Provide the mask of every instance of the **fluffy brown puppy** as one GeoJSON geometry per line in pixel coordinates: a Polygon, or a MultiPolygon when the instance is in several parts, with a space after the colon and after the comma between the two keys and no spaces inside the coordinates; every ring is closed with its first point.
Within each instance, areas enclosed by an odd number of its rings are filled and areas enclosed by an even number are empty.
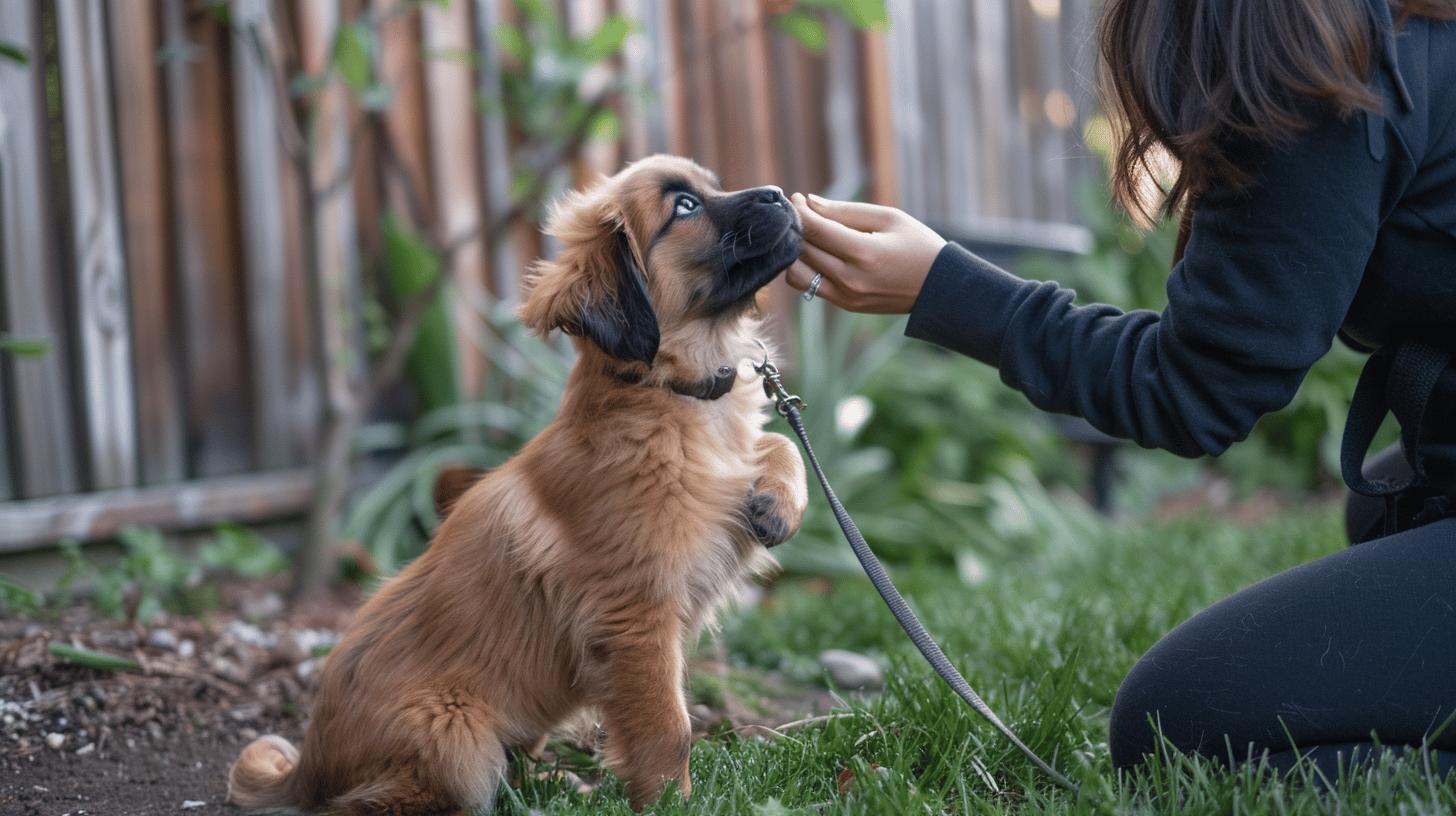
{"type": "Polygon", "coordinates": [[[472,482],[456,500],[428,550],[374,595],[326,662],[302,751],[274,735],[246,746],[230,774],[230,799],[246,807],[284,807],[336,813],[431,813],[490,808],[505,765],[505,747],[527,744],[582,709],[595,708],[606,731],[606,763],[624,780],[634,807],[656,800],[670,779],[687,795],[690,732],[683,694],[684,648],[746,574],[772,564],[764,550],[795,533],[807,499],[803,464],[789,439],[763,431],[766,399],[747,362],[760,359],[754,296],[798,255],[798,217],[776,187],[722,193],[714,176],[686,159],[658,156],[637,162],[587,192],[570,194],[554,211],[547,228],[563,245],[557,258],[532,267],[519,315],[542,334],[559,328],[575,336],[578,356],[555,420],[512,459],[472,482]]]}

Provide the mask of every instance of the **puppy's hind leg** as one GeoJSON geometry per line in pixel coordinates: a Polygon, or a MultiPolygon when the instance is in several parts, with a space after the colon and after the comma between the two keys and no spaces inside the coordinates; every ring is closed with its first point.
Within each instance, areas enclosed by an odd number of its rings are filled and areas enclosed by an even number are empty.
{"type": "Polygon", "coordinates": [[[388,763],[384,777],[368,783],[329,803],[336,811],[349,814],[380,813],[402,816],[451,813],[490,813],[498,786],[506,771],[506,754],[497,732],[495,713],[471,692],[460,687],[437,686],[413,695],[401,711],[399,739],[409,747],[407,758],[388,763]]]}
{"type": "Polygon", "coordinates": [[[425,753],[430,757],[436,782],[457,804],[477,814],[491,811],[498,785],[506,771],[506,753],[499,738],[496,714],[479,697],[464,688],[447,686],[434,690],[415,708],[416,716],[424,720],[428,743],[425,753]]]}
{"type": "Polygon", "coordinates": [[[462,807],[462,813],[479,815],[491,813],[499,785],[507,772],[507,756],[500,739],[493,733],[483,734],[452,757],[449,753],[451,749],[441,746],[442,755],[437,758],[441,784],[451,791],[453,797],[462,807]]]}

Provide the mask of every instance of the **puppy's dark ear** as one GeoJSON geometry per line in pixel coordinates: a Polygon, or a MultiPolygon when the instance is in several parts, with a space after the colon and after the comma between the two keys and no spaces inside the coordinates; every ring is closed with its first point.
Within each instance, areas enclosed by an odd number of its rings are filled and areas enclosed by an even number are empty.
{"type": "Polygon", "coordinates": [[[604,352],[616,358],[652,364],[660,342],[660,329],[642,271],[638,266],[620,218],[607,193],[572,193],[553,213],[546,230],[562,242],[562,250],[554,260],[536,262],[529,271],[519,315],[525,324],[543,335],[556,328],[588,338],[604,352]]]}

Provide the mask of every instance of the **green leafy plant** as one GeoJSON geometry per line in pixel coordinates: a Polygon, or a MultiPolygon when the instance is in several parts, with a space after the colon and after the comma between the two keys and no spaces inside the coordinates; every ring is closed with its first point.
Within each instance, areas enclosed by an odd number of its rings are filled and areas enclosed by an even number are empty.
{"type": "Polygon", "coordinates": [[[45,605],[45,598],[43,594],[24,585],[7,575],[0,574],[0,612],[8,617],[25,618],[33,618],[38,617],[45,605]]]}
{"type": "Polygon", "coordinates": [[[6,41],[0,41],[0,57],[11,62],[21,65],[26,65],[29,61],[29,53],[26,49],[14,43],[6,41]]]}
{"type": "Polygon", "coordinates": [[[50,352],[52,345],[51,340],[47,338],[23,338],[0,332],[0,353],[7,354],[17,357],[42,357],[50,352]]]}
{"type": "Polygon", "coordinates": [[[458,355],[448,314],[445,288],[435,286],[441,273],[441,258],[428,240],[392,213],[386,213],[383,224],[384,254],[382,266],[384,282],[396,302],[407,303],[413,298],[426,296],[433,286],[437,291],[420,319],[406,365],[408,376],[422,409],[428,411],[454,404],[460,399],[455,375],[458,355]]]}
{"type": "Polygon", "coordinates": [[[793,7],[772,16],[772,23],[776,28],[792,38],[808,51],[821,53],[828,46],[829,34],[823,20],[825,14],[839,14],[857,28],[873,30],[882,28],[890,22],[886,0],[799,0],[793,7]]]}
{"type": "Polygon", "coordinates": [[[590,73],[620,52],[637,23],[621,14],[610,14],[595,29],[582,35],[573,35],[553,5],[542,0],[516,0],[522,24],[501,24],[495,29],[496,44],[509,59],[498,98],[481,97],[480,106],[502,110],[507,121],[524,137],[522,147],[516,151],[511,193],[519,199],[541,184],[541,175],[557,169],[541,158],[583,133],[600,138],[615,138],[621,128],[615,111],[603,102],[615,94],[641,95],[615,73],[607,73],[601,81],[589,82],[590,73]]]}
{"type": "Polygon", "coordinates": [[[216,607],[218,598],[213,579],[219,577],[262,578],[286,570],[288,561],[275,545],[245,527],[225,523],[216,528],[212,537],[200,543],[194,555],[184,550],[153,528],[126,527],[116,535],[123,552],[116,560],[101,562],[87,557],[75,541],[63,541],[59,547],[68,567],[49,594],[29,588],[0,575],[0,608],[21,617],[39,618],[76,602],[78,593],[84,588],[101,616],[147,624],[167,614],[196,615],[216,607]]]}
{"type": "Polygon", "coordinates": [[[198,551],[198,560],[204,569],[210,572],[234,575],[244,578],[255,579],[279,573],[287,569],[289,561],[276,546],[251,529],[235,524],[223,524],[215,529],[213,538],[202,544],[198,551]]]}

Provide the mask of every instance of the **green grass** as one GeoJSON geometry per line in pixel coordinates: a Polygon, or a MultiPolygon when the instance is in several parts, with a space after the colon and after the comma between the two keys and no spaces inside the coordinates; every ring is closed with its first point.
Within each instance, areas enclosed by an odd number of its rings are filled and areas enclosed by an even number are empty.
{"type": "MultiPolygon", "coordinates": [[[[730,616],[722,634],[730,660],[744,670],[774,670],[799,680],[822,682],[813,657],[824,647],[850,648],[880,657],[891,666],[888,689],[876,698],[847,705],[843,717],[801,728],[773,741],[732,737],[701,740],[692,754],[693,796],[686,802],[671,795],[647,812],[657,814],[1121,813],[1427,813],[1456,811],[1456,786],[1440,784],[1411,762],[1357,776],[1322,792],[1306,776],[1282,782],[1249,770],[1227,774],[1206,763],[1179,758],[1136,778],[1119,778],[1111,769],[1106,742],[1107,714],[1120,680],[1137,657],[1161,635],[1205,604],[1285,568],[1340,547],[1341,530],[1333,512],[1292,515],[1252,527],[1205,520],[1106,531],[1095,540],[984,561],[982,580],[973,584],[946,565],[901,566],[894,574],[924,620],[976,688],[1029,743],[1081,783],[1086,794],[1079,799],[1051,786],[937,680],[916,655],[866,581],[845,581],[826,591],[820,583],[783,581],[759,608],[730,616]],[[838,793],[837,778],[848,768],[856,780],[846,795],[838,793]]],[[[593,795],[576,794],[564,782],[530,779],[501,798],[501,813],[630,814],[619,782],[609,777],[593,795]]]]}

